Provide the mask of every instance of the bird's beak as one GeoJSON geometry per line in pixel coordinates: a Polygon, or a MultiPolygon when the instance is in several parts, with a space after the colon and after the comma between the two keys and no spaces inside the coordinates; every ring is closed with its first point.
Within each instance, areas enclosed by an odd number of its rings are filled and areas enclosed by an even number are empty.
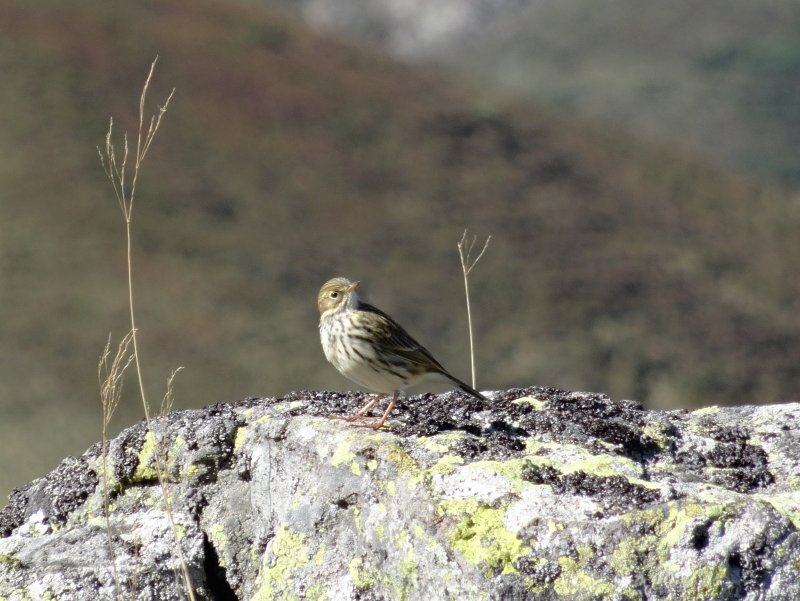
{"type": "Polygon", "coordinates": [[[351,293],[352,292],[357,288],[360,283],[360,281],[358,281],[351,283],[351,284],[346,290],[347,293],[351,293]]]}

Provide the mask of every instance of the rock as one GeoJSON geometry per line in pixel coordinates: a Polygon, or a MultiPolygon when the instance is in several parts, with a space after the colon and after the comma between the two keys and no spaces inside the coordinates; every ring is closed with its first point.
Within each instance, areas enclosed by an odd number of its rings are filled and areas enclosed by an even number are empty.
{"type": "Polygon", "coordinates": [[[365,401],[362,394],[299,392],[280,399],[253,399],[174,413],[127,429],[111,442],[105,465],[99,444],[14,493],[0,515],[0,599],[184,599],[187,577],[197,599],[396,599],[433,601],[441,599],[800,600],[800,439],[800,404],[658,412],[596,394],[528,387],[496,393],[488,404],[457,393],[415,396],[399,404],[388,432],[376,432],[325,417],[353,412],[365,401]],[[104,511],[104,489],[108,491],[108,523],[104,511]]]}

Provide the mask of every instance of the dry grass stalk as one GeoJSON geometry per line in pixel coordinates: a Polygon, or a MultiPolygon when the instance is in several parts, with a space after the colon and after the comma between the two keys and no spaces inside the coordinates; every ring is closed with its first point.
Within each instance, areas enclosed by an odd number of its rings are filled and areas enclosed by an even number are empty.
{"type": "Polygon", "coordinates": [[[471,242],[467,238],[467,230],[465,230],[460,241],[457,244],[464,279],[469,337],[472,387],[476,389],[476,375],[472,320],[469,289],[469,274],[481,258],[487,249],[491,238],[489,235],[478,255],[473,260],[471,256],[476,243],[476,236],[473,236],[471,242]]]}
{"type": "Polygon", "coordinates": [[[116,148],[113,142],[113,116],[109,122],[109,127],[105,141],[105,153],[98,148],[98,152],[101,164],[112,185],[126,224],[128,286],[130,317],[134,355],[141,398],[146,417],[149,421],[149,407],[146,398],[137,341],[133,291],[132,246],[132,221],[136,187],[141,166],[154,139],[163,117],[174,94],[174,87],[163,106],[158,107],[158,113],[150,117],[147,131],[143,134],[145,103],[147,93],[157,60],[157,56],[152,63],[140,97],[139,108],[139,124],[137,136],[137,143],[131,183],[126,190],[126,181],[129,152],[127,131],[123,136],[123,147],[121,163],[117,158],[116,148]]]}
{"type": "MultiPolygon", "coordinates": [[[[142,164],[154,139],[175,90],[173,89],[162,106],[158,107],[157,113],[151,116],[145,131],[145,112],[146,98],[157,60],[157,57],[152,63],[139,100],[139,120],[135,153],[133,157],[132,175],[128,170],[129,153],[128,134],[124,132],[121,152],[119,156],[113,141],[113,117],[109,122],[104,151],[97,147],[101,164],[113,188],[125,221],[126,229],[128,293],[133,359],[136,369],[139,391],[148,428],[157,438],[157,434],[154,430],[145,390],[138,346],[133,285],[132,236],[133,212],[137,182],[142,164]]],[[[195,596],[189,572],[181,546],[167,487],[167,469],[161,451],[153,455],[166,514],[176,543],[175,547],[179,562],[184,590],[190,600],[194,601],[195,596]]],[[[172,385],[176,370],[169,378],[165,400],[162,404],[162,411],[172,405],[172,385]]]]}
{"type": "Polygon", "coordinates": [[[115,548],[110,520],[110,488],[109,484],[108,447],[109,442],[108,429],[115,410],[121,398],[124,373],[130,365],[133,357],[128,351],[132,338],[132,332],[128,332],[118,345],[113,358],[111,358],[111,334],[98,362],[98,380],[100,388],[102,411],[102,486],[104,506],[104,517],[117,599],[121,598],[121,587],[116,563],[115,548]]]}

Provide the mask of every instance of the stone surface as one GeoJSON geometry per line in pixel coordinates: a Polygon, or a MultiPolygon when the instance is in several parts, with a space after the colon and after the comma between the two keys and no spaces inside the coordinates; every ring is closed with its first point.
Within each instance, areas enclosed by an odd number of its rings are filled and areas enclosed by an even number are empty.
{"type": "Polygon", "coordinates": [[[325,417],[352,412],[365,401],[362,394],[299,392],[280,399],[253,399],[177,413],[129,428],[111,442],[105,468],[99,444],[14,493],[0,515],[0,599],[184,599],[187,574],[197,599],[399,599],[432,601],[442,599],[796,600],[800,598],[800,404],[663,412],[645,411],[631,401],[612,401],[603,395],[530,388],[497,392],[489,404],[456,393],[415,396],[399,404],[388,431],[376,432],[325,417]],[[108,475],[109,520],[105,521],[103,473],[108,475]],[[159,464],[165,475],[163,487],[158,478],[159,464]]]}

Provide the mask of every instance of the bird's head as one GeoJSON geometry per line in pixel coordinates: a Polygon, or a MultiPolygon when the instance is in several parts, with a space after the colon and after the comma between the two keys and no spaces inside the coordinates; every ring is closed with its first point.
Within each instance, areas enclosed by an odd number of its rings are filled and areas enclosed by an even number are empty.
{"type": "Polygon", "coordinates": [[[356,308],[358,301],[358,297],[355,290],[359,284],[359,281],[354,282],[342,277],[336,277],[326,282],[321,288],[318,295],[318,307],[321,315],[330,312],[334,312],[344,308],[356,308]]]}

